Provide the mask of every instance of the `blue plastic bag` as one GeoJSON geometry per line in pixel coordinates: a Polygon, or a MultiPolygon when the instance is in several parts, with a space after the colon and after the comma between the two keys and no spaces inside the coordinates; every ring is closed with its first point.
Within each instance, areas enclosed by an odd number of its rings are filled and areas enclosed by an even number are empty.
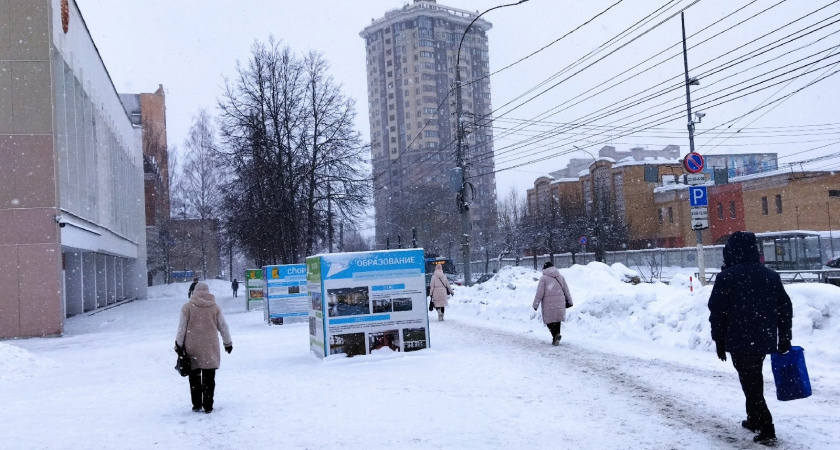
{"type": "Polygon", "coordinates": [[[784,354],[776,353],[771,353],[771,364],[776,386],[777,399],[781,401],[786,401],[805,398],[809,397],[812,392],[804,356],[804,348],[797,346],[792,346],[790,351],[784,354]]]}

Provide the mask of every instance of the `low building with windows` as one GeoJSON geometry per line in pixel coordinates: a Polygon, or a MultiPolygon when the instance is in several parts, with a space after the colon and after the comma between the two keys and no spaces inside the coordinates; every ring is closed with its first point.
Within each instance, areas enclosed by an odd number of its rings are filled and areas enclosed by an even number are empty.
{"type": "MultiPolygon", "coordinates": [[[[805,230],[826,231],[840,228],[840,198],[829,195],[832,186],[840,186],[840,173],[823,169],[813,164],[730,178],[727,185],[707,185],[709,228],[703,231],[704,244],[724,244],[734,231],[772,232],[794,230],[805,230]]],[[[690,206],[688,196],[688,186],[682,185],[658,187],[655,194],[657,213],[660,218],[657,233],[657,247],[678,247],[696,245],[695,231],[690,228],[690,206]]]]}
{"type": "Polygon", "coordinates": [[[146,258],[143,163],[141,130],[132,125],[74,0],[31,0],[0,3],[0,159],[0,305],[0,339],[63,334],[65,318],[129,299],[146,297],[146,258]]]}

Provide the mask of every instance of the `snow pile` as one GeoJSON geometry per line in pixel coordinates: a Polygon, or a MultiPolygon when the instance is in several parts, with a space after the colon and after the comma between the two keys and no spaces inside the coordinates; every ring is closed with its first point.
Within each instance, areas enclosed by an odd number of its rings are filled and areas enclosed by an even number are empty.
{"type": "Polygon", "coordinates": [[[50,360],[38,357],[28,351],[16,346],[0,343],[0,381],[6,381],[34,376],[44,370],[57,367],[57,364],[50,360]]]}
{"type": "MultiPolygon", "coordinates": [[[[701,287],[685,273],[676,274],[668,285],[660,283],[634,285],[629,283],[637,273],[620,264],[607,265],[593,261],[585,266],[577,265],[559,270],[568,282],[575,305],[568,312],[563,334],[581,340],[654,342],[658,345],[702,351],[713,351],[714,345],[710,336],[709,312],[707,306],[712,286],[701,287]]],[[[452,312],[469,320],[478,319],[504,328],[543,333],[548,337],[539,312],[533,312],[532,305],[541,272],[523,267],[505,267],[489,281],[472,287],[458,287],[452,301],[452,312]]],[[[840,290],[835,286],[820,284],[785,285],[794,307],[793,343],[803,347],[812,355],[817,355],[825,362],[840,363],[840,351],[835,344],[840,338],[840,324],[836,318],[840,312],[840,290]]]]}
{"type": "MultiPolygon", "coordinates": [[[[174,283],[149,287],[147,295],[148,299],[168,298],[182,299],[187,300],[187,296],[191,282],[183,282],[179,283],[174,283]]],[[[232,291],[230,281],[224,280],[211,279],[207,280],[199,280],[209,285],[210,292],[217,296],[222,295],[230,295],[232,291]]],[[[246,290],[243,280],[239,280],[239,294],[246,290]]]]}

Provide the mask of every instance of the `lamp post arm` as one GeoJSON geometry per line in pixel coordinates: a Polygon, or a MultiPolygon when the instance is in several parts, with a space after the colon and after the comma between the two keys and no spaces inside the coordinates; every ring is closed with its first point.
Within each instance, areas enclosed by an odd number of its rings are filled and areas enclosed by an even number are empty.
{"type": "Polygon", "coordinates": [[[475,17],[466,28],[463,34],[459,43],[458,50],[456,57],[456,71],[459,66],[460,60],[460,54],[463,42],[468,32],[471,27],[480,17],[489,12],[501,8],[511,6],[515,6],[528,1],[529,0],[520,0],[519,2],[501,5],[496,6],[486,10],[475,17]]]}

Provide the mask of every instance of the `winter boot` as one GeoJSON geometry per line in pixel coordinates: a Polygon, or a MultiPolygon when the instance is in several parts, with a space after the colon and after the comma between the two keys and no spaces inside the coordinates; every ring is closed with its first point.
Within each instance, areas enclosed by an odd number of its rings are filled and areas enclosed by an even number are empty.
{"type": "Polygon", "coordinates": [[[744,428],[754,433],[756,433],[759,431],[759,427],[748,420],[743,420],[741,424],[743,428],[744,428]]]}
{"type": "Polygon", "coordinates": [[[560,341],[562,337],[560,334],[558,334],[554,336],[552,344],[554,346],[559,346],[560,341]]]}
{"type": "Polygon", "coordinates": [[[756,443],[768,446],[772,446],[776,444],[777,440],[775,433],[774,425],[770,425],[762,429],[759,432],[753,439],[756,443]]]}
{"type": "Polygon", "coordinates": [[[442,321],[443,319],[443,313],[438,309],[437,311],[438,321],[442,321]]]}

